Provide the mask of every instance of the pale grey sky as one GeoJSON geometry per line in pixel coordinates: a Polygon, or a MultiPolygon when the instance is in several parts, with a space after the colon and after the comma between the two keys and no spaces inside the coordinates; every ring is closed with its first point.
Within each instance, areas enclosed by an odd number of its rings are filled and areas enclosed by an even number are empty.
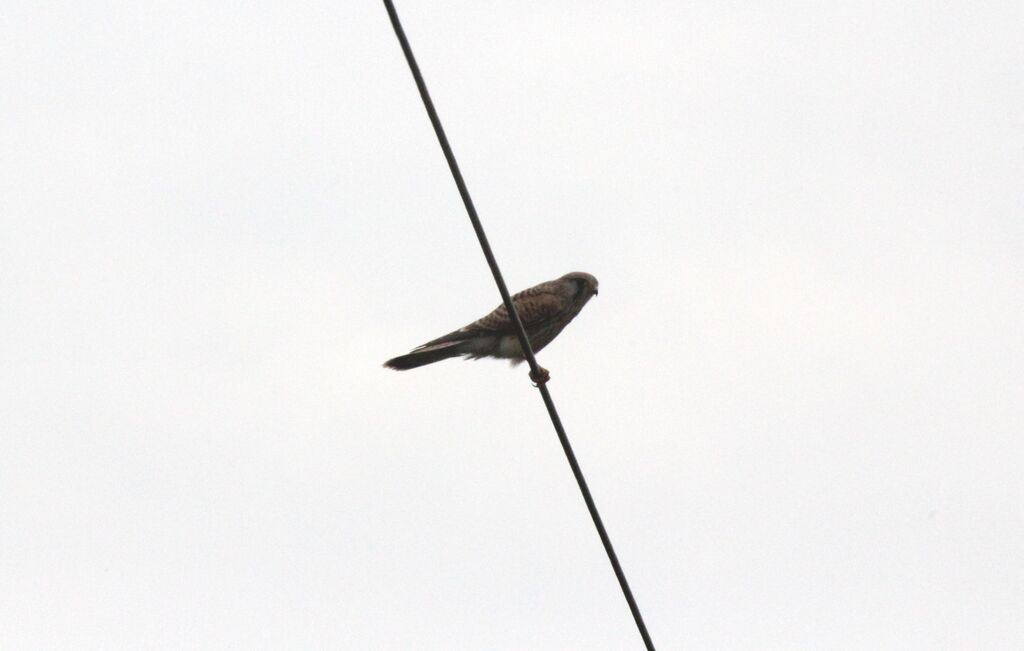
{"type": "MultiPolygon", "coordinates": [[[[526,368],[457,360],[398,374],[379,364],[490,310],[500,301],[379,2],[22,2],[0,4],[0,647],[7,649],[634,649],[641,643],[526,368]]],[[[512,290],[580,269],[600,278],[602,293],[539,358],[658,649],[1024,649],[1024,5],[1018,2],[495,3],[406,0],[397,5],[512,290]]]]}

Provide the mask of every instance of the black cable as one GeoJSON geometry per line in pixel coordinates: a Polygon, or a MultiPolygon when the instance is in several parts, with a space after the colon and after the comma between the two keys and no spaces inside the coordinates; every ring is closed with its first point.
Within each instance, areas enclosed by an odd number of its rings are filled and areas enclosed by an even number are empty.
{"type": "MultiPolygon", "coordinates": [[[[520,344],[531,370],[531,377],[540,377],[541,373],[526,332],[510,296],[449,143],[403,29],[392,0],[383,1],[435,132],[503,301],[515,327],[520,344]]],[[[571,446],[545,382],[538,382],[537,387],[541,394],[552,422],[618,581],[646,647],[650,651],[655,648],[623,571],[571,446]]]]}

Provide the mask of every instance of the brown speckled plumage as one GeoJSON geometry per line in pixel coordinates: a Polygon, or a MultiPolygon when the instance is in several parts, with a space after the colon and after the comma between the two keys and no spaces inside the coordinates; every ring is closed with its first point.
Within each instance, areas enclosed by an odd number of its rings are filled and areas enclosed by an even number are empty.
{"type": "MultiPolygon", "coordinates": [[[[508,358],[515,364],[523,361],[523,355],[511,320],[503,303],[487,315],[466,326],[419,346],[410,353],[387,361],[384,366],[398,370],[406,370],[452,357],[463,356],[474,359],[485,357],[508,358]]],[[[551,342],[580,311],[590,298],[598,293],[598,282],[592,275],[582,272],[573,272],[554,280],[545,282],[515,294],[512,299],[529,338],[534,352],[538,352],[551,342]]]]}

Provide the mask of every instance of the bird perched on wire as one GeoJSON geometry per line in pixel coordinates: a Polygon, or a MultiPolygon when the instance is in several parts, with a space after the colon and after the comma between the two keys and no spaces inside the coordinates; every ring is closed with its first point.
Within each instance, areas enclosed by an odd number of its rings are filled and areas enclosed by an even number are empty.
{"type": "MultiPolygon", "coordinates": [[[[388,360],[383,366],[397,370],[407,370],[453,357],[462,356],[472,359],[487,357],[510,359],[514,366],[525,359],[511,318],[503,303],[489,314],[466,326],[419,346],[407,354],[388,360]]],[[[581,310],[590,298],[598,294],[598,281],[593,275],[583,272],[573,272],[551,281],[545,282],[515,294],[512,301],[529,338],[533,351],[538,352],[553,340],[581,310]]],[[[549,378],[548,370],[542,368],[539,377],[530,376],[536,382],[546,382],[549,378]]]]}

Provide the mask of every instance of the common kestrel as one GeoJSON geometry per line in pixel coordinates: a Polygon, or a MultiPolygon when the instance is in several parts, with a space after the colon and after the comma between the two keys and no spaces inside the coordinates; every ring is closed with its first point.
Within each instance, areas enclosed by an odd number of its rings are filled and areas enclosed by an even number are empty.
{"type": "MultiPolygon", "coordinates": [[[[466,326],[422,345],[407,354],[388,360],[383,366],[397,370],[406,370],[453,357],[464,356],[470,359],[489,357],[511,359],[513,366],[525,360],[513,324],[503,303],[489,314],[466,326]]],[[[551,281],[545,282],[515,294],[512,301],[527,333],[534,352],[538,352],[553,340],[581,310],[591,297],[598,294],[598,281],[593,275],[582,272],[573,272],[551,281]]],[[[548,381],[548,372],[542,368],[541,377],[530,376],[536,382],[548,381]]]]}

